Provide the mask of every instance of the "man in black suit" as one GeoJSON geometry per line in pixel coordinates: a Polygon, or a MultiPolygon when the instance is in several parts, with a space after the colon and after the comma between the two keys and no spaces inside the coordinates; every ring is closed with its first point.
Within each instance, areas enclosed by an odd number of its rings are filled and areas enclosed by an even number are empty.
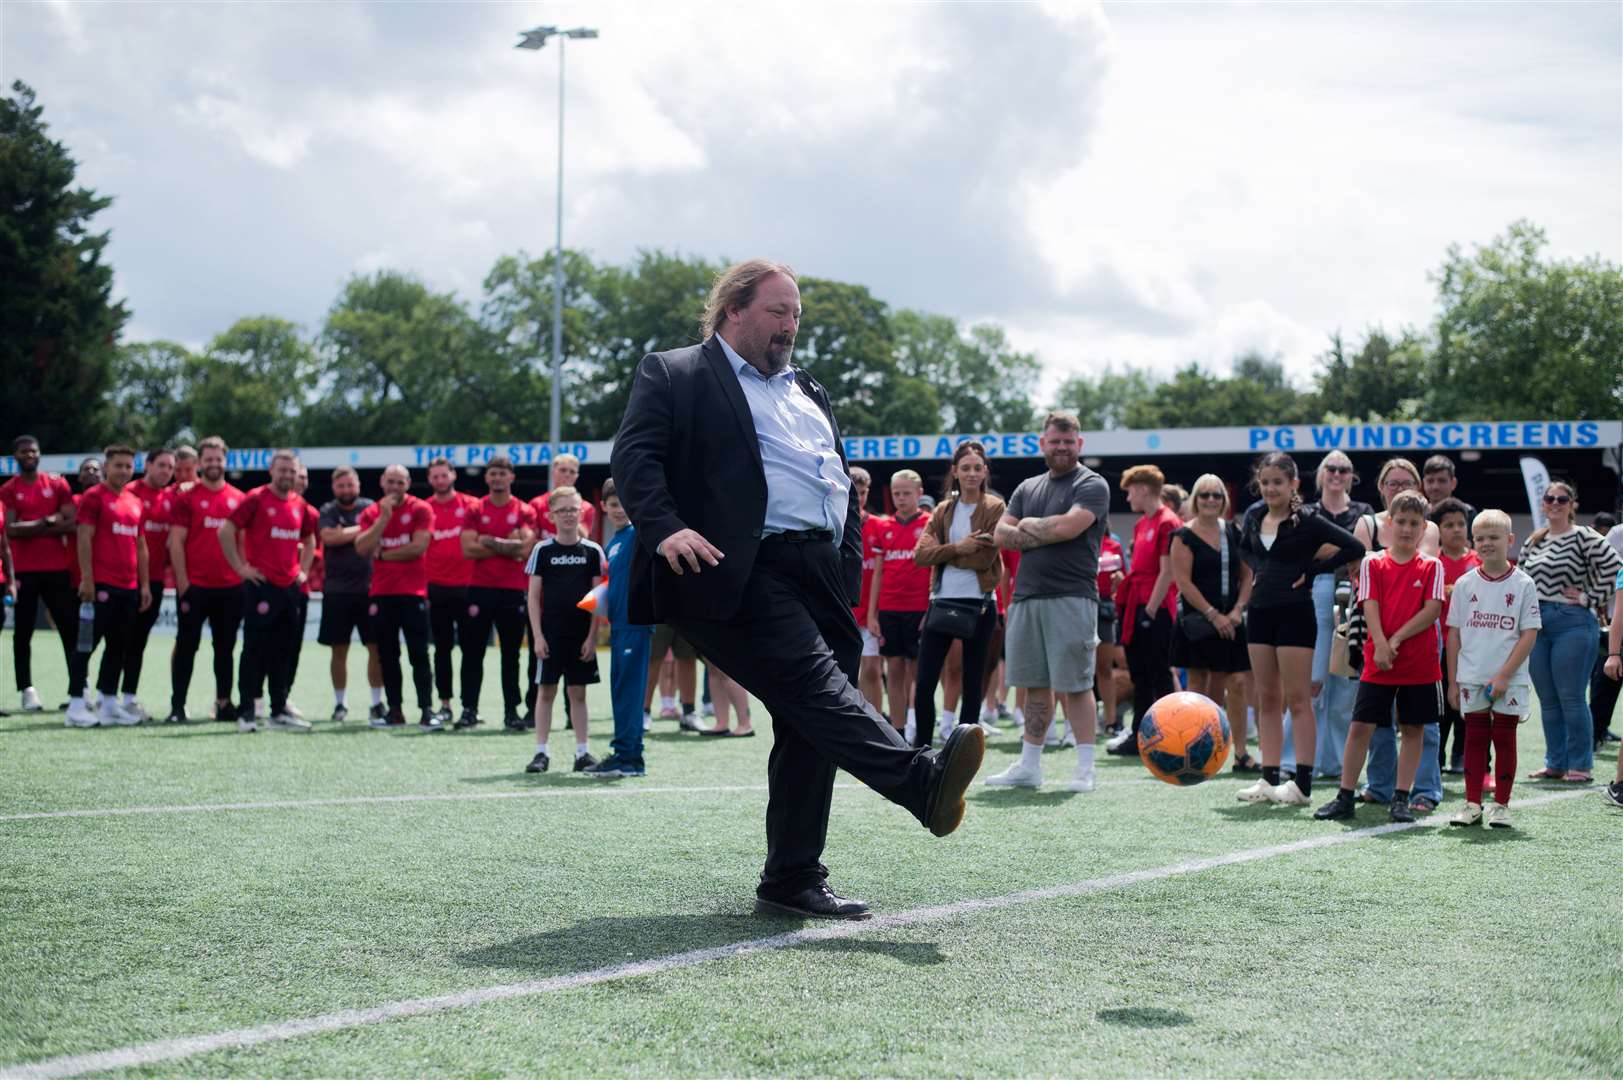
{"type": "Polygon", "coordinates": [[[944,837],[963,820],[963,794],[983,759],[984,737],[977,725],[961,725],[938,754],[910,747],[856,689],[862,638],[851,612],[861,578],[860,517],[827,393],[805,372],[789,364],[802,309],[794,273],[782,264],[752,259],[721,274],[706,305],[703,344],[645,356],[636,371],[624,420],[614,442],[612,469],[617,491],[638,532],[628,592],[632,623],[671,622],[706,657],[764,703],[774,719],[774,745],[769,759],[768,854],[757,892],[756,911],[824,918],[868,918],[868,905],[833,894],[821,862],[836,767],[843,768],[944,837]]]}

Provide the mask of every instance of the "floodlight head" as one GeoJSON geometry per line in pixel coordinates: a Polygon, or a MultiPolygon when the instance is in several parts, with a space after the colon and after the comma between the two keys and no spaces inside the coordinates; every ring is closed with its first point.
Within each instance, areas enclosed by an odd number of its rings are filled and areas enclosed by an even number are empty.
{"type": "Polygon", "coordinates": [[[596,29],[588,28],[576,28],[565,32],[568,37],[576,39],[596,39],[600,35],[596,29]]]}
{"type": "Polygon", "coordinates": [[[543,48],[548,38],[555,35],[559,32],[555,26],[544,26],[521,32],[521,41],[515,45],[516,48],[530,50],[539,50],[543,48]]]}

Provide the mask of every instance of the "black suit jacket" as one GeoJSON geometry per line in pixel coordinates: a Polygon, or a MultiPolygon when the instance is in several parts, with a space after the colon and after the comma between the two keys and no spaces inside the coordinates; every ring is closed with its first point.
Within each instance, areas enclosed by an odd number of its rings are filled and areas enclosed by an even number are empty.
{"type": "MultiPolygon", "coordinates": [[[[633,554],[628,598],[630,622],[647,625],[687,617],[724,620],[736,614],[762,538],[768,494],[752,412],[720,343],[713,338],[700,345],[650,354],[640,362],[633,379],[627,409],[613,446],[611,466],[618,496],[636,528],[638,544],[633,554]],[[725,554],[719,566],[676,575],[655,551],[666,538],[683,528],[692,528],[725,554]]],[[[854,604],[859,594],[861,567],[860,515],[854,486],[840,548],[848,601],[854,604]]],[[[795,368],[795,379],[827,415],[842,465],[849,466],[826,391],[803,370],[795,368]]]]}

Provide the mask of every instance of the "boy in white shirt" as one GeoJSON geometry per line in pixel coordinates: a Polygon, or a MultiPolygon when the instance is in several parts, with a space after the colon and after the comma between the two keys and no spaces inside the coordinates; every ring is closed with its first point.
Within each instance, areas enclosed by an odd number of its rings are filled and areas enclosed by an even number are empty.
{"type": "Polygon", "coordinates": [[[1527,719],[1534,696],[1527,663],[1541,624],[1537,587],[1530,576],[1507,562],[1513,538],[1509,516],[1500,510],[1485,510],[1476,517],[1472,531],[1475,549],[1483,563],[1457,579],[1447,615],[1448,702],[1463,715],[1466,734],[1464,761],[1466,806],[1451,819],[1451,825],[1470,826],[1485,818],[1481,803],[1490,740],[1496,769],[1494,802],[1485,815],[1489,826],[1509,828],[1508,804],[1515,773],[1517,725],[1527,719]]]}

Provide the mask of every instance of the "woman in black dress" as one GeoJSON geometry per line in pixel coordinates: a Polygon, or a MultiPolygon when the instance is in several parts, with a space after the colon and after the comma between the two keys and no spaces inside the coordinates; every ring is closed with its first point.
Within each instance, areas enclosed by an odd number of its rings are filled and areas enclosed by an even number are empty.
{"type": "Polygon", "coordinates": [[[1179,614],[1172,631],[1171,658],[1173,665],[1188,670],[1188,688],[1226,706],[1234,745],[1235,772],[1253,772],[1259,769],[1247,751],[1246,676],[1250,669],[1242,617],[1252,589],[1251,567],[1241,558],[1239,529],[1226,518],[1230,504],[1226,486],[1216,475],[1204,474],[1193,485],[1194,517],[1173,535],[1170,552],[1171,571],[1180,597],[1179,614]]]}

